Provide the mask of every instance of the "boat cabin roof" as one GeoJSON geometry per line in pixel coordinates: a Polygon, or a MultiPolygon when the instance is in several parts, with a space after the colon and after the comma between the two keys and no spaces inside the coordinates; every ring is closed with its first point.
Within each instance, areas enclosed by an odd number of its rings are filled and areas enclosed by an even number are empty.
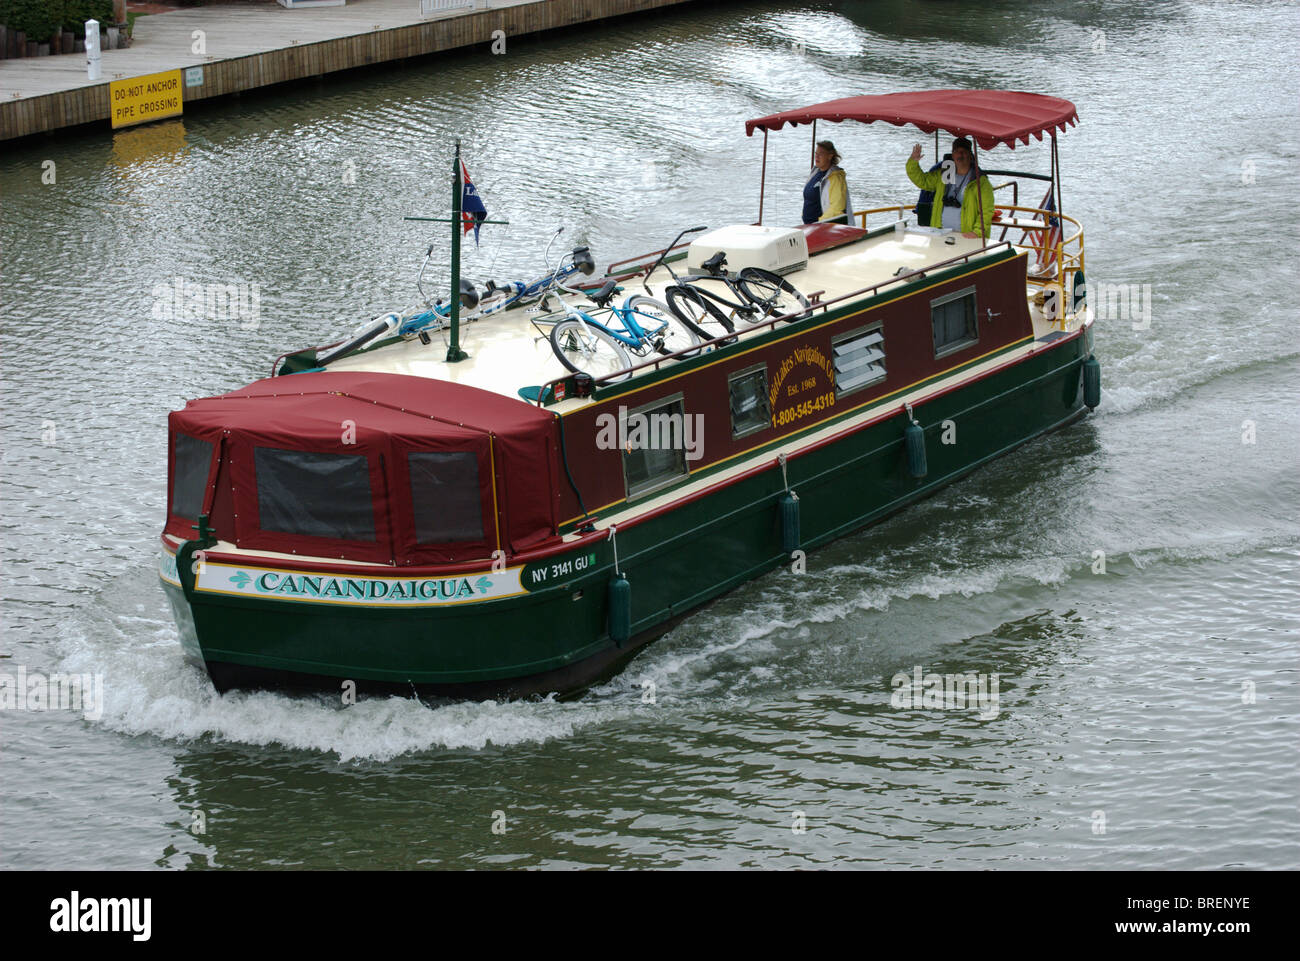
{"type": "MultiPolygon", "coordinates": [[[[544,384],[568,374],[553,353],[548,337],[531,320],[537,315],[525,309],[512,309],[461,324],[461,342],[470,358],[452,364],[445,361],[446,342],[435,333],[427,346],[415,338],[331,362],[329,372],[375,372],[404,374],[447,381],[518,399],[520,389],[544,384]]],[[[806,296],[825,303],[863,289],[891,281],[899,272],[908,273],[979,251],[984,244],[983,240],[912,226],[901,232],[889,230],[812,254],[806,267],[786,274],[786,278],[806,296]]],[[[662,299],[664,288],[673,282],[667,267],[659,267],[646,281],[652,294],[662,299]]],[[[624,296],[645,292],[639,277],[623,281],[624,296]]],[[[587,402],[572,398],[548,409],[562,411],[587,402]]],[[[737,331],[742,338],[759,334],[761,327],[737,331]]],[[[729,268],[736,271],[745,264],[729,263],[729,268]]],[[[674,266],[679,276],[684,276],[683,267],[674,266]]],[[[310,374],[293,374],[290,381],[310,374]]]]}

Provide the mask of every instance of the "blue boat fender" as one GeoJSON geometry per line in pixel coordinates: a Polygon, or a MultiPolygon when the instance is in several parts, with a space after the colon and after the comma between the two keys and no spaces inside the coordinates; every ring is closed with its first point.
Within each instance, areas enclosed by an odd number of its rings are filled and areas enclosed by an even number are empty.
{"type": "Polygon", "coordinates": [[[1083,387],[1084,403],[1090,410],[1096,408],[1100,404],[1101,388],[1100,366],[1094,355],[1090,354],[1083,364],[1083,387]]]}
{"type": "Polygon", "coordinates": [[[615,573],[608,586],[608,632],[617,647],[621,647],[631,637],[631,587],[624,573],[619,571],[616,538],[616,528],[611,526],[609,530],[614,551],[615,573]]]}
{"type": "Polygon", "coordinates": [[[610,580],[608,590],[609,618],[609,635],[620,648],[630,638],[631,628],[631,591],[630,584],[624,575],[618,574],[610,580]]]}
{"type": "Polygon", "coordinates": [[[906,404],[905,409],[910,421],[904,432],[904,440],[906,452],[908,470],[911,477],[918,479],[925,477],[928,472],[924,431],[915,418],[910,404],[906,404]]]}
{"type": "Polygon", "coordinates": [[[800,548],[800,507],[798,495],[790,490],[782,495],[780,502],[782,533],[782,549],[785,554],[790,555],[800,548]]]}

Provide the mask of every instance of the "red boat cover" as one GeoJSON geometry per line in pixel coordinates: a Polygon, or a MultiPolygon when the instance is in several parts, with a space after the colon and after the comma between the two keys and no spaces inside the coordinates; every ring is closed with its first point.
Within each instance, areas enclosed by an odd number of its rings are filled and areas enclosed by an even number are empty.
{"type": "Polygon", "coordinates": [[[899,126],[913,125],[928,133],[938,130],[975,138],[980,147],[989,149],[1001,143],[1013,148],[1017,141],[1028,144],[1032,135],[1042,140],[1044,134],[1077,122],[1077,112],[1073,103],[1064,99],[1026,92],[989,90],[936,90],[851,97],[778,113],[746,122],[746,133],[751,136],[756,129],[778,130],[785,124],[808,124],[816,120],[873,122],[879,120],[899,126]]]}
{"type": "MultiPolygon", "coordinates": [[[[195,400],[169,415],[169,431],[212,442],[214,459],[202,502],[219,537],[246,548],[401,564],[451,562],[488,557],[496,548],[518,551],[555,534],[554,501],[558,467],[558,435],[554,415],[533,405],[473,387],[407,375],[358,372],[312,372],[269,378],[220,396],[195,400]],[[267,468],[269,456],[295,461],[291,452],[361,456],[369,475],[370,513],[355,501],[366,492],[359,460],[324,458],[315,483],[315,503],[301,507],[311,528],[310,514],[359,515],[363,537],[332,537],[285,531],[283,519],[264,523],[258,510],[277,498],[266,494],[273,478],[256,476],[258,463],[267,468]],[[433,479],[435,489],[449,493],[442,504],[412,493],[411,454],[473,454],[482,524],[474,523],[473,494],[433,479]],[[475,531],[455,542],[417,543],[418,528],[475,531]],[[338,502],[320,500],[338,489],[338,502]],[[331,464],[346,468],[332,476],[331,464]]],[[[167,532],[191,539],[193,519],[174,514],[170,496],[167,532]]],[[[174,495],[176,446],[173,441],[168,490],[174,495]]],[[[282,489],[277,504],[295,495],[282,489]]]]}

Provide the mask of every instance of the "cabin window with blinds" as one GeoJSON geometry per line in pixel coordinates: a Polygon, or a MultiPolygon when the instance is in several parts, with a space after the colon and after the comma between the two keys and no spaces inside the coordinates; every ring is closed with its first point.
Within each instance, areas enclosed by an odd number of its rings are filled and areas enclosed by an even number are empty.
{"type": "Polygon", "coordinates": [[[357,541],[376,541],[368,459],[364,456],[257,447],[254,455],[260,528],[265,531],[357,541]]]}
{"type": "Polygon", "coordinates": [[[975,287],[971,287],[932,301],[932,321],[935,352],[936,358],[962,349],[978,341],[975,287]]]}
{"type": "Polygon", "coordinates": [[[632,497],[656,490],[687,476],[689,472],[686,455],[688,450],[703,440],[695,429],[697,419],[688,423],[682,398],[678,397],[628,412],[621,425],[624,473],[628,497],[632,497]]]}
{"type": "Polygon", "coordinates": [[[173,438],[173,476],[171,496],[171,513],[182,518],[197,519],[202,509],[213,452],[214,443],[194,437],[178,433],[173,438]]]}
{"type": "Polygon", "coordinates": [[[886,360],[882,324],[877,324],[835,337],[832,342],[836,379],[836,396],[838,397],[880,382],[886,377],[886,360]]]}
{"type": "Polygon", "coordinates": [[[729,391],[732,434],[733,438],[739,438],[770,426],[770,407],[768,393],[766,365],[759,365],[731,375],[729,379],[729,391]]]}
{"type": "Polygon", "coordinates": [[[439,544],[461,542],[481,542],[484,538],[482,516],[482,506],[477,457],[473,452],[411,452],[407,456],[417,544],[439,544]]]}

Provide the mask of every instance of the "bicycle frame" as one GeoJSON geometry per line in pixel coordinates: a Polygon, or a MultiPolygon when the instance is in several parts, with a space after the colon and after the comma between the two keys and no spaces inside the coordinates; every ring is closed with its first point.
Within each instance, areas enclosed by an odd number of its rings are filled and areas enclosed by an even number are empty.
{"type": "MultiPolygon", "coordinates": [[[[496,290],[514,289],[505,299],[482,310],[482,314],[487,315],[506,309],[522,301],[531,300],[540,295],[543,299],[560,281],[565,280],[579,272],[590,274],[595,266],[587,247],[574,248],[572,258],[568,264],[558,263],[556,271],[551,271],[529,282],[511,281],[496,287],[496,290]],[[580,251],[584,253],[583,257],[576,256],[580,251]]],[[[549,250],[564,229],[560,227],[549,241],[543,257],[544,263],[549,263],[549,250]]]]}
{"type": "Polygon", "coordinates": [[[734,276],[726,274],[695,276],[686,281],[679,281],[677,286],[691,289],[735,313],[744,315],[746,319],[759,313],[759,307],[746,299],[743,292],[738,286],[734,276]],[[699,281],[714,281],[725,284],[728,290],[737,297],[739,302],[733,302],[699,285],[699,281]]]}
{"type": "Polygon", "coordinates": [[[644,348],[651,345],[654,337],[668,327],[669,321],[661,320],[653,330],[643,327],[637,320],[637,310],[629,304],[633,297],[627,298],[622,307],[607,305],[603,309],[618,319],[623,331],[616,330],[598,320],[585,311],[563,300],[556,291],[560,290],[583,297],[583,292],[568,286],[559,277],[557,270],[555,286],[543,295],[543,304],[547,296],[554,294],[564,310],[565,320],[574,320],[586,327],[599,329],[643,357],[644,348]]]}
{"type": "Polygon", "coordinates": [[[629,304],[630,296],[621,307],[610,306],[606,308],[612,316],[617,317],[625,332],[621,333],[585,314],[587,322],[600,327],[612,336],[627,346],[638,350],[649,342],[658,334],[668,327],[668,321],[659,319],[657,325],[653,330],[645,328],[637,321],[638,311],[629,304]]]}

